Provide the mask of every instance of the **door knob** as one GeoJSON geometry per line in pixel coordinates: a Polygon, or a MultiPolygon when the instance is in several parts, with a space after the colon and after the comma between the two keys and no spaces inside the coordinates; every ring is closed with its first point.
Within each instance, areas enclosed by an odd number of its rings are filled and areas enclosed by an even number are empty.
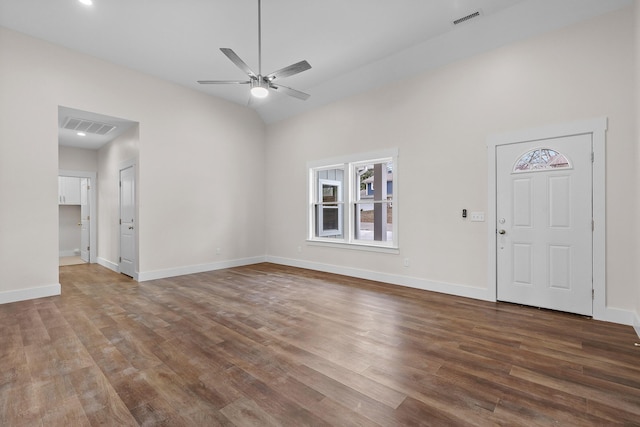
{"type": "Polygon", "coordinates": [[[506,231],[503,229],[501,229],[497,232],[502,235],[506,234],[506,231]]]}

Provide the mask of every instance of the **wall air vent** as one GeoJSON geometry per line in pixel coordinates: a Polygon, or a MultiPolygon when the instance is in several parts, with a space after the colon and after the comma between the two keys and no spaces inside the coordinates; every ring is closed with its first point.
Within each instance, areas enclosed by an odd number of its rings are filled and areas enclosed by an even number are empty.
{"type": "Polygon", "coordinates": [[[479,10],[476,11],[453,21],[452,22],[453,25],[458,25],[467,22],[472,19],[481,16],[482,12],[479,10]]]}
{"type": "Polygon", "coordinates": [[[74,130],[80,132],[90,133],[100,135],[105,135],[111,131],[116,128],[116,126],[108,124],[88,120],[69,117],[65,122],[63,126],[64,129],[74,130]]]}

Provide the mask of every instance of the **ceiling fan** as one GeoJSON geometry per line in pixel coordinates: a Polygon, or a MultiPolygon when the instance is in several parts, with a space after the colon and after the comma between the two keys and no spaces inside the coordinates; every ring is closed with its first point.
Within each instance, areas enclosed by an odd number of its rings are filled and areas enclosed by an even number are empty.
{"type": "Polygon", "coordinates": [[[277,80],[294,75],[307,70],[311,68],[310,64],[305,60],[296,63],[288,66],[264,76],[262,75],[261,32],[261,0],[258,0],[258,73],[253,72],[243,60],[230,48],[220,48],[221,51],[239,68],[249,76],[249,80],[199,80],[198,83],[203,84],[251,84],[251,94],[257,98],[263,98],[268,96],[270,90],[278,91],[299,99],[304,100],[308,99],[310,95],[292,88],[275,83],[277,80]]]}

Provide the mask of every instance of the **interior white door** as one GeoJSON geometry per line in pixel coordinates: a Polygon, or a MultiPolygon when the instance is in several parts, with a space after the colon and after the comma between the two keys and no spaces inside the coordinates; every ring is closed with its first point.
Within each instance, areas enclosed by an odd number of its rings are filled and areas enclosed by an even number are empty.
{"type": "Polygon", "coordinates": [[[592,291],[593,287],[592,258],[592,134],[585,134],[559,138],[497,146],[496,155],[497,180],[496,184],[497,220],[496,228],[497,250],[497,300],[587,315],[593,314],[592,291]]]}
{"type": "Polygon", "coordinates": [[[119,268],[121,273],[133,277],[135,273],[136,258],[135,231],[135,170],[133,165],[120,170],[120,251],[119,268]]]}
{"type": "Polygon", "coordinates": [[[80,253],[81,259],[85,262],[90,262],[90,200],[89,196],[90,186],[89,178],[80,178],[80,199],[81,221],[81,236],[80,253]]]}

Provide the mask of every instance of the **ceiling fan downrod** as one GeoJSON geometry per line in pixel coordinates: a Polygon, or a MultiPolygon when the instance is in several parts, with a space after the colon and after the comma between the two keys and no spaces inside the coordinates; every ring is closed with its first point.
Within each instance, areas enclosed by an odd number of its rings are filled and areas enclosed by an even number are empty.
{"type": "Polygon", "coordinates": [[[251,86],[250,92],[254,97],[259,98],[266,98],[269,94],[269,89],[268,91],[269,82],[264,79],[262,75],[262,60],[261,37],[261,0],[258,0],[258,66],[259,64],[257,80],[252,81],[251,86]]]}

